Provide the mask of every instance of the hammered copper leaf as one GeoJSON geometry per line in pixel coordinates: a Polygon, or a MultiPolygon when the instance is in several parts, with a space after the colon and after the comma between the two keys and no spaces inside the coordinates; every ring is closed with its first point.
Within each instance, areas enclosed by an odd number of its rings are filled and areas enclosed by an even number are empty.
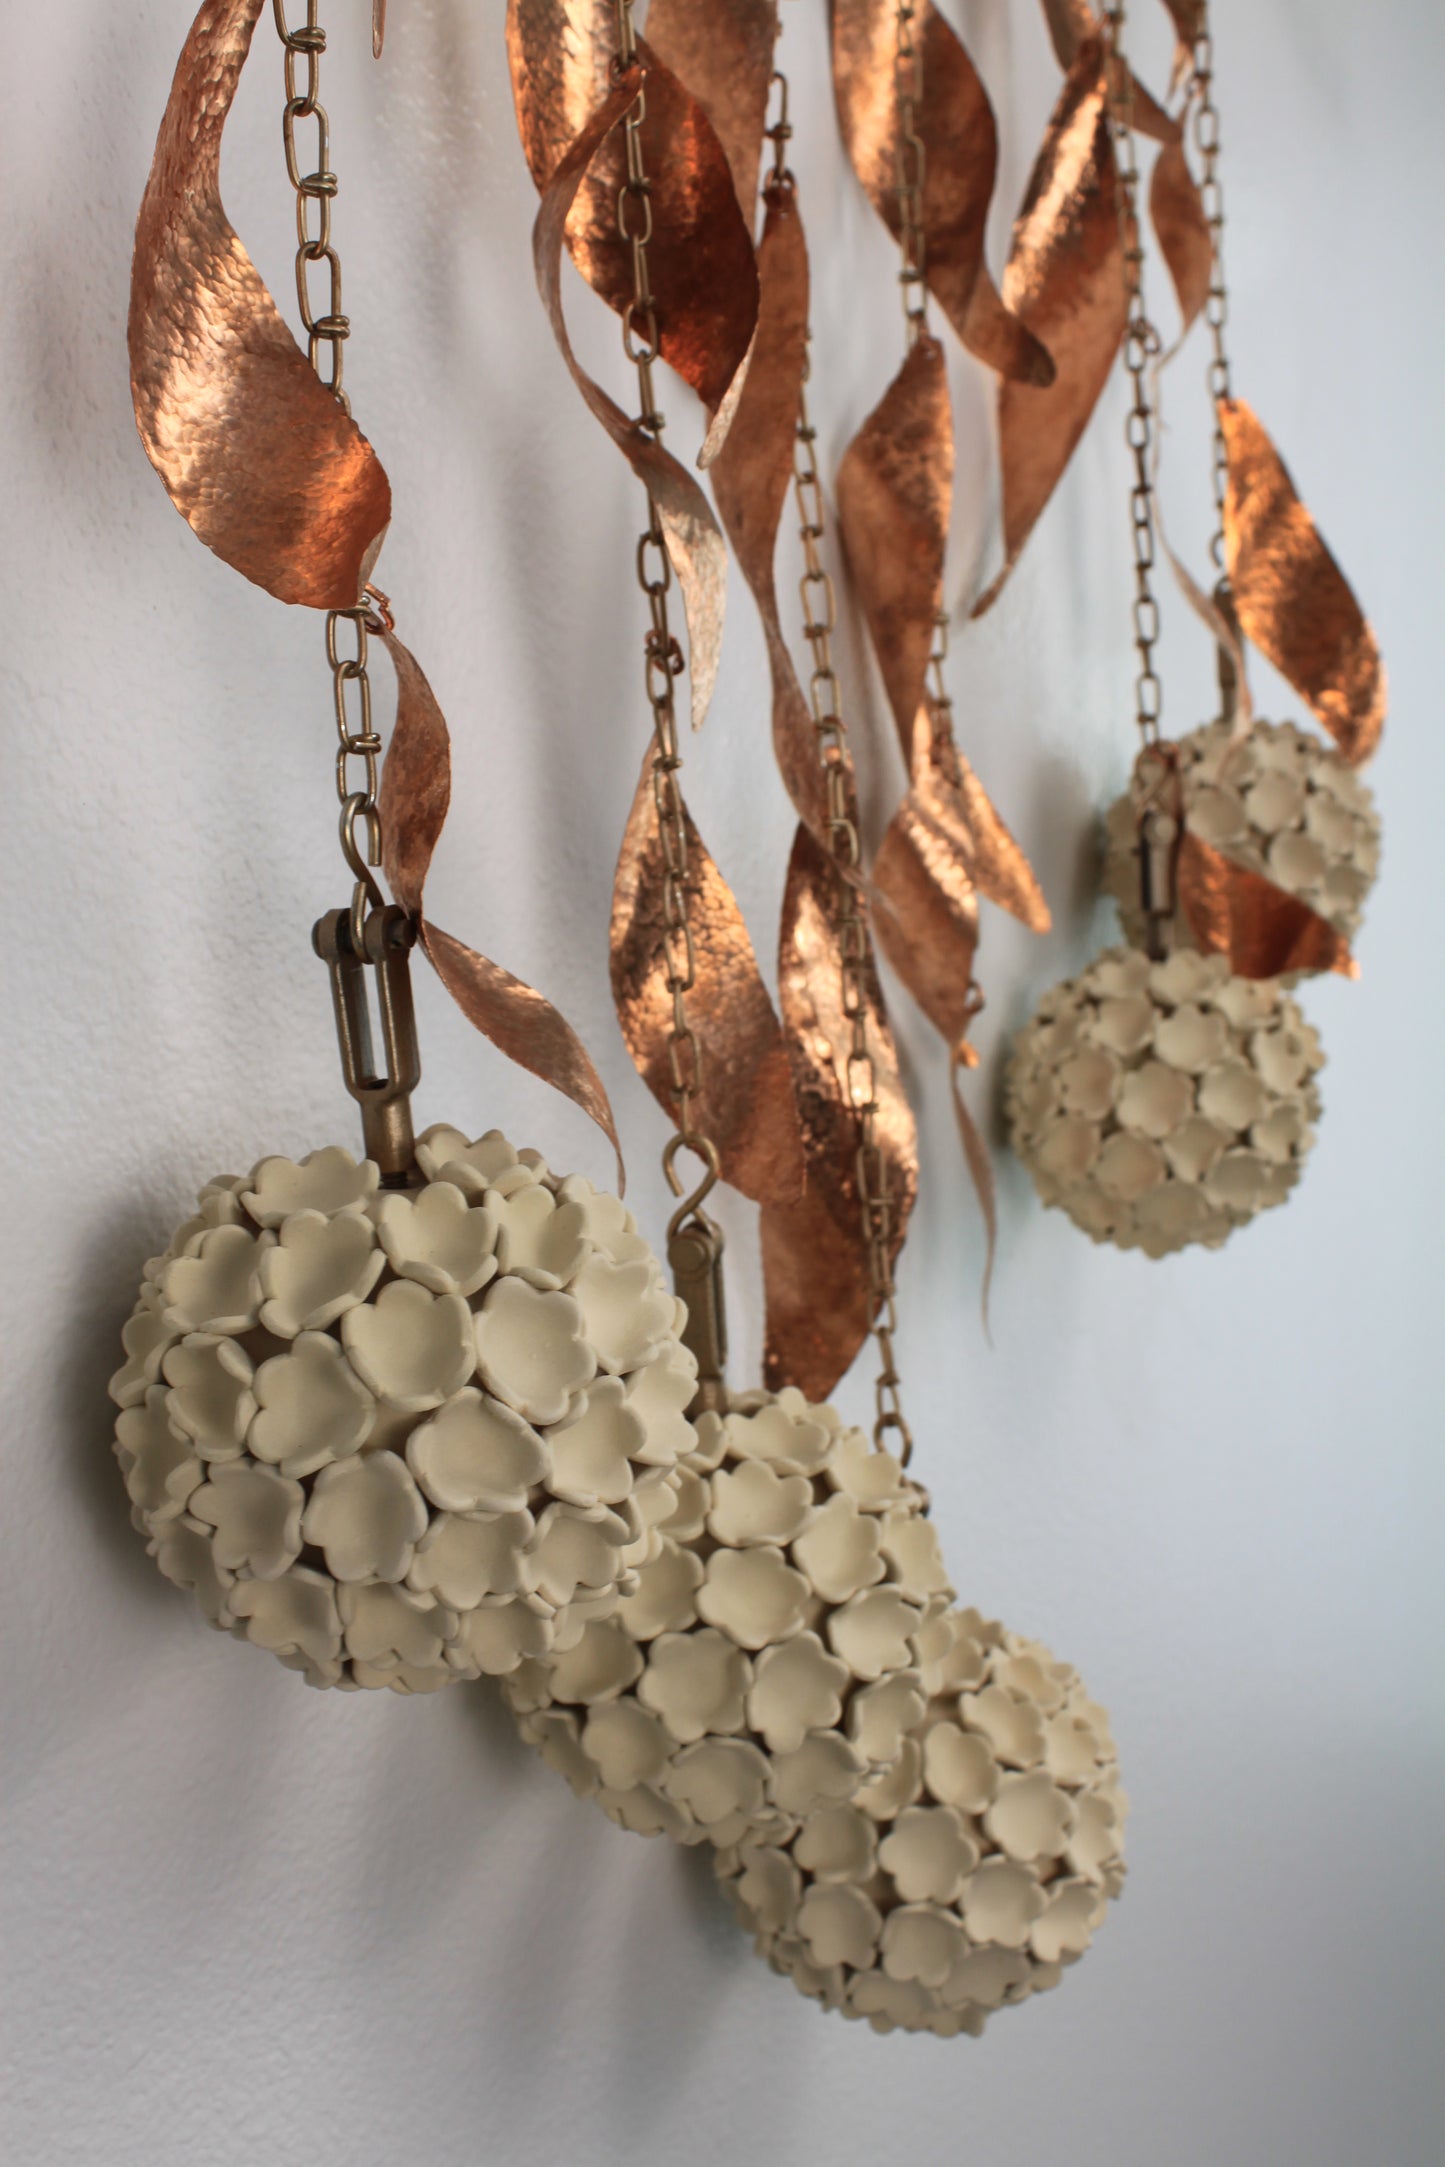
{"type": "MultiPolygon", "coordinates": [[[[1059,64],[1066,72],[1072,68],[1082,44],[1101,35],[1101,17],[1088,0],[1042,0],[1051,40],[1059,64]]],[[[1181,125],[1131,72],[1129,78],[1132,127],[1161,144],[1177,143],[1182,137],[1181,125]]]]}
{"type": "Polygon", "coordinates": [[[391,634],[384,636],[398,679],[397,715],[378,798],[383,868],[396,900],[417,920],[419,941],[446,988],[472,1024],[506,1056],[574,1101],[607,1136],[617,1156],[619,1186],[626,1177],[608,1094],[583,1044],[558,1011],[530,986],[426,919],[423,904],[426,876],[446,818],[451,790],[449,728],[426,678],[410,651],[391,634]]]}
{"type": "Polygon", "coordinates": [[[1259,873],[1238,864],[1185,828],[1177,857],[1176,882],[1179,905],[1201,951],[1226,954],[1236,975],[1251,979],[1272,978],[1293,971],[1332,971],[1353,979],[1359,975],[1346,941],[1336,928],[1296,896],[1288,894],[1259,873]]]}
{"type": "MultiPolygon", "coordinates": [[[[717,1145],[724,1180],[754,1200],[796,1198],[804,1185],[803,1155],[788,1054],[738,903],[687,816],[687,888],[696,977],[687,999],[687,1019],[698,1040],[701,1085],[693,1123],[717,1145]]],[[[676,1114],[667,1048],[674,1014],[666,979],[663,908],[663,854],[658,835],[650,757],[645,761],[620,851],[614,885],[610,946],[613,998],[625,1042],[637,1069],[670,1119],[676,1114]]]]}
{"type": "MultiPolygon", "coordinates": [[[[780,1007],[792,1062],[807,1170],[807,1193],[795,1203],[765,1203],[760,1226],[766,1295],[765,1380],[773,1390],[791,1382],[812,1399],[825,1398],[855,1358],[871,1326],[868,1242],[858,1184],[859,1122],[848,1091],[851,1027],[843,1007],[843,966],[838,934],[840,873],[815,838],[800,825],[790,857],[779,948],[780,1007]]],[[[878,1108],[875,1130],[883,1155],[894,1219],[890,1254],[897,1259],[917,1189],[917,1139],[912,1114],[900,1082],[893,1040],[871,956],[865,974],[866,1026],[878,1108]]]]}
{"type": "Polygon", "coordinates": [[[1386,679],[1376,639],[1349,585],[1297,493],[1280,456],[1251,408],[1239,399],[1218,402],[1228,464],[1224,525],[1227,570],[1242,631],[1301,695],[1353,765],[1367,760],[1379,741],[1386,713],[1386,679]]]}
{"type": "Polygon", "coordinates": [[[647,41],[652,50],[702,105],[724,148],[745,222],[752,230],[779,25],[777,0],[731,0],[722,8],[715,0],[651,0],[646,19],[647,41]]]}
{"type": "Polygon", "coordinates": [[[558,347],[586,404],[630,463],[654,503],[683,601],[688,628],[692,723],[698,728],[706,714],[716,680],[724,620],[727,560],[725,545],[709,503],[696,482],[658,441],[646,434],[581,368],[570,343],[561,298],[561,262],[567,219],[578,188],[603,140],[617,127],[635,97],[640,72],[634,70],[620,80],[557,165],[543,193],[533,236],[534,265],[538,285],[558,347]]]}
{"type": "Polygon", "coordinates": [[[1181,142],[1165,144],[1157,155],[1150,183],[1150,217],[1173,283],[1181,319],[1179,337],[1181,341],[1202,311],[1209,294],[1213,267],[1213,243],[1209,222],[1181,142]]]}
{"type": "MultiPolygon", "coordinates": [[[[697,393],[714,417],[737,388],[756,324],[759,291],[750,233],[740,210],[724,148],[700,104],[640,38],[634,88],[646,97],[641,139],[653,222],[648,256],[663,358],[697,393]]],[[[507,36],[519,130],[534,180],[542,192],[551,186],[560,164],[612,91],[616,9],[593,0],[508,0],[507,36]]],[[[595,135],[593,155],[576,177],[565,226],[567,246],[584,278],[616,311],[623,311],[635,297],[632,251],[618,233],[617,196],[626,175],[624,134],[607,130],[595,135]]]]}
{"type": "MultiPolygon", "coordinates": [[[[996,175],[998,147],[994,115],[983,84],[952,28],[927,0],[915,7],[915,40],[921,62],[922,92],[914,122],[925,149],[923,211],[926,281],[962,341],[980,359],[1005,375],[1043,385],[1052,379],[1050,354],[1001,300],[984,261],[985,228],[996,175]]],[[[875,210],[896,238],[900,231],[897,187],[896,0],[830,0],[834,89],[843,136],[852,164],[875,210]]]]}
{"type": "Polygon", "coordinates": [[[953,1049],[963,1044],[976,1006],[973,990],[973,968],[979,932],[978,892],[957,843],[918,790],[910,787],[874,855],[871,877],[875,935],[882,950],[920,1008],[953,1049]]]}
{"type": "Polygon", "coordinates": [[[956,745],[946,716],[930,702],[924,702],[916,714],[908,761],[913,794],[939,835],[952,839],[970,879],[981,895],[1009,912],[1032,931],[1042,934],[1051,928],[1050,912],[1028,858],[1011,834],[968,761],[956,745]]]}
{"type": "Polygon", "coordinates": [[[387,25],[387,0],[373,0],[373,16],[372,33],[373,55],[378,59],[382,57],[387,25]]]}
{"type": "Polygon", "coordinates": [[[999,390],[999,432],[1002,475],[1004,566],[973,610],[976,618],[995,602],[1072,455],[1111,371],[1126,326],[1127,300],[1116,200],[1117,182],[1097,40],[1082,43],[1056,106],[1015,227],[1004,297],[1047,344],[1056,364],[1055,382],[1045,390],[1004,381],[999,390]]]}
{"type": "Polygon", "coordinates": [[[836,480],[838,515],[857,598],[869,628],[905,755],[922,695],[935,623],[941,604],[953,474],[952,418],[943,348],[937,340],[924,335],[915,342],[895,380],[847,448],[836,480]]]}
{"type": "Polygon", "coordinates": [[[282,600],[322,608],[353,606],[369,575],[390,517],[390,486],[373,448],[309,366],[222,207],[218,178],[222,135],[263,0],[207,0],[192,24],[178,62],[137,222],[127,333],[134,409],[143,444],[177,508],[206,545],[247,578],[282,600]]]}
{"type": "Polygon", "coordinates": [[[796,810],[816,835],[823,835],[827,815],[826,794],[809,703],[800,685],[780,619],[774,569],[778,525],[790,491],[801,388],[807,366],[809,278],[807,249],[793,190],[769,193],[763,237],[758,251],[761,303],[753,359],[725,446],[711,472],[719,514],[756,603],[764,631],[771,679],[773,748],[780,772],[796,810]]]}

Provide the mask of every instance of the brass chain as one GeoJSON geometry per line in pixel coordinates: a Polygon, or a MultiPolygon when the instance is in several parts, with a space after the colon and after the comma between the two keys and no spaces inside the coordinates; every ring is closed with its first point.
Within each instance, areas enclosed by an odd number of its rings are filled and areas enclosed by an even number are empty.
{"type": "MultiPolygon", "coordinates": [[[[855,783],[831,642],[837,621],[835,585],[821,554],[826,535],[826,508],[817,466],[817,431],[811,420],[806,389],[810,368],[805,358],[794,441],[793,481],[804,567],[799,587],[812,665],[809,694],[817,750],[825,781],[828,842],[837,872],[835,930],[839,947],[841,1004],[849,1032],[845,1087],[857,1121],[856,1185],[868,1250],[869,1324],[878,1353],[873,1438],[879,1450],[893,1433],[903,1465],[909,1464],[913,1438],[903,1410],[893,1343],[897,1322],[893,1259],[895,1215],[886,1153],[879,1136],[880,1106],[868,1025],[872,953],[855,783]]],[[[766,186],[769,193],[790,194],[796,186],[784,155],[789,136],[787,79],[775,73],[780,92],[780,116],[769,134],[774,146],[774,164],[766,186]]]]}
{"type": "Polygon", "coordinates": [[[926,243],[924,204],[927,153],[916,123],[923,95],[923,58],[914,35],[918,12],[915,0],[897,0],[894,75],[896,117],[895,176],[901,258],[899,278],[908,343],[910,348],[927,330],[926,243]]]}
{"type": "Polygon", "coordinates": [[[1136,678],[1136,720],[1145,749],[1151,750],[1159,743],[1163,687],[1154,665],[1154,651],[1160,634],[1160,616],[1152,582],[1156,556],[1153,467],[1154,413],[1149,384],[1150,369],[1161,350],[1161,340],[1147,313],[1144,294],[1142,234],[1138,212],[1139,180],[1134,134],[1132,77],[1122,49],[1125,9],[1122,0],[1114,0],[1103,12],[1110,123],[1116,159],[1118,216],[1127,295],[1127,319],[1122,348],[1133,394],[1124,432],[1135,465],[1130,497],[1135,579],[1132,615],[1139,666],[1136,678]]]}
{"type": "MultiPolygon", "coordinates": [[[[697,1126],[702,1067],[700,1042],[688,1018],[687,997],[696,985],[697,960],[690,918],[687,820],[678,777],[681,768],[675,690],[686,660],[668,619],[672,573],[657,504],[648,492],[648,525],[637,541],[637,581],[648,601],[650,624],[645,643],[645,686],[653,723],[652,791],[662,863],[663,959],[673,1014],[668,1039],[669,1080],[675,1103],[674,1132],[663,1153],[663,1168],[678,1205],[668,1234],[700,1216],[701,1205],[720,1177],[717,1145],[697,1126]],[[689,1192],[676,1162],[684,1151],[702,1163],[702,1176],[689,1192]]],[[[617,232],[631,252],[634,292],[623,313],[623,346],[638,375],[638,429],[657,442],[665,422],[657,403],[652,370],[660,351],[656,302],[651,289],[648,251],[653,229],[651,186],[645,167],[642,132],[646,116],[645,90],[641,87],[623,122],[627,172],[616,197],[617,232]]],[[[632,0],[617,0],[617,74],[623,74],[636,60],[632,0]]]]}
{"type": "MultiPolygon", "coordinates": [[[[332,239],[332,205],[339,185],[330,165],[330,126],[326,110],[319,101],[321,61],[328,35],[318,21],[320,0],[306,0],[306,21],[293,29],[288,26],[286,0],[273,0],[274,23],[284,51],[285,93],[283,140],[288,176],[296,193],[297,239],[295,266],[298,306],[308,341],[308,359],[318,378],[348,414],[351,406],[343,385],[343,350],[351,325],[342,310],[341,264],[332,239]],[[314,166],[304,171],[297,140],[297,125],[309,121],[315,126],[314,166]],[[313,308],[310,280],[317,264],[325,266],[327,307],[318,315],[313,308]],[[305,61],[304,88],[298,63],[305,61]]],[[[368,912],[384,902],[373,870],[381,864],[381,834],[377,803],[382,739],[373,726],[367,643],[371,632],[392,629],[386,598],[369,589],[353,607],[328,611],[325,634],[338,744],[336,771],[341,846],[354,880],[350,919],[356,954],[364,953],[364,927],[368,912]],[[360,777],[353,775],[352,761],[361,762],[360,777]]]]}
{"type": "Polygon", "coordinates": [[[1219,402],[1231,397],[1231,378],[1225,336],[1229,310],[1223,262],[1224,205],[1219,169],[1221,142],[1219,114],[1213,98],[1214,60],[1207,0],[1201,0],[1199,33],[1194,43],[1189,102],[1192,112],[1192,136],[1200,161],[1200,193],[1211,239],[1211,277],[1204,312],[1213,343],[1207,377],[1213,417],[1211,480],[1217,525],[1209,549],[1221,583],[1227,587],[1224,522],[1228,477],[1227,447],[1219,417],[1219,402]]]}

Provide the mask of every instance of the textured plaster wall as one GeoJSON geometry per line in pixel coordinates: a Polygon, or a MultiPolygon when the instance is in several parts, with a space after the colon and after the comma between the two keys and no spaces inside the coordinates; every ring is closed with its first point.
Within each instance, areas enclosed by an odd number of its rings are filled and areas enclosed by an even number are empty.
{"type": "MultiPolygon", "coordinates": [[[[1440,1816],[1440,817],[1439,671],[1441,12],[1427,0],[1219,0],[1238,381],[1268,420],[1377,621],[1392,670],[1395,718],[1375,774],[1387,825],[1386,876],[1359,947],[1364,979],[1309,991],[1330,1052],[1319,1150],[1298,1196],[1223,1252],[1154,1265],[1090,1249],[1004,1158],[993,1352],[978,1329],[979,1231],[957,1164],[941,1054],[900,996],[896,1008],[926,1146],[926,1186],[904,1272],[902,1351],[924,1473],[964,1595],[1051,1640],[1113,1707],[1134,1807],[1130,1889],[1092,1955],[1055,1996],[1001,2018],[982,2044],[883,2039],[822,2016],[752,1960],[697,1859],[620,1835],[519,1748],[483,1690],[423,1702],[314,1696],[278,1667],[211,1634],[142,1556],[110,1458],[104,1384],[139,1266],[211,1172],[351,1133],[309,923],[339,900],[321,633],[211,560],[169,508],[134,439],[123,340],[130,228],[190,0],[3,7],[3,373],[7,1180],[3,1424],[5,2154],[26,2167],[676,2162],[1075,2162],[1077,2167],[1423,2167],[1439,2157],[1440,1816]]],[[[565,380],[530,288],[531,192],[513,134],[497,0],[397,0],[385,66],[365,58],[364,0],[333,0],[328,64],[355,408],[389,465],[398,510],[381,575],[454,723],[458,791],[434,886],[437,915],[546,987],[587,1035],[615,1096],[643,1220],[661,1225],[660,1124],[624,1058],[604,989],[608,877],[642,745],[629,479],[565,380]]],[[[1090,821],[1130,758],[1126,527],[1115,393],[999,610],[958,644],[954,676],[965,743],[1041,870],[1058,918],[1048,941],[988,923],[985,1095],[1007,1031],[1110,931],[1090,897],[1090,821]]],[[[888,245],[842,168],[823,76],[823,0],[788,0],[803,197],[818,269],[818,406],[830,465],[887,381],[898,349],[888,245]]],[[[738,589],[716,712],[689,765],[694,808],[769,951],[790,818],[767,760],[761,639],[738,589]]],[[[601,1178],[605,1155],[578,1116],[485,1051],[423,980],[424,1117],[494,1123],[601,1178]]],[[[1054,88],[1039,12],[1024,0],[948,0],[996,94],[1006,146],[996,253],[1054,88]]],[[[280,297],[290,294],[277,52],[265,18],[227,147],[227,203],[280,297]]],[[[986,381],[957,351],[960,594],[994,548],[986,381]]],[[[1201,353],[1170,379],[1169,507],[1178,540],[1204,535],[1201,353]]],[[[1168,598],[1169,714],[1181,728],[1209,712],[1210,657],[1168,598]]],[[[731,1210],[736,1375],[754,1375],[760,1330],[749,1218],[731,1210]]],[[[612,323],[575,287],[578,343],[619,388],[612,323]]],[[[1138,0],[1158,78],[1165,17],[1138,0]]],[[[680,446],[695,438],[685,399],[668,396],[680,446]]]]}

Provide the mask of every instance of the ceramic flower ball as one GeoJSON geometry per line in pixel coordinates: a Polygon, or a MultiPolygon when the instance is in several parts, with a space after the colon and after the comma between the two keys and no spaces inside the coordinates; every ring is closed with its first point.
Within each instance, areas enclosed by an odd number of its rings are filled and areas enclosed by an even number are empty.
{"type": "Polygon", "coordinates": [[[611,1613],[657,1542],[651,1523],[671,1510],[674,1466],[695,1441],[684,1412],[694,1391],[695,1361],[678,1340],[679,1306],[623,1205],[579,1176],[560,1177],[494,1130],[478,1140],[434,1127],[417,1144],[418,1186],[382,1192],[375,1165],[334,1147],[206,1184],[196,1213],[148,1265],[110,1392],[121,1408],[114,1441],[137,1524],[164,1574],[194,1592],[211,1623],[272,1652],[314,1685],[427,1690],[575,1645],[590,1622],[611,1613]]]}
{"type": "Polygon", "coordinates": [[[718,1851],[716,1872],[741,1924],[772,1967],[821,2004],[884,2031],[979,2034],[990,2012],[1053,1986],[1086,1949],[1123,1881],[1121,1842],[1126,1811],[1107,1716],[1087,1695],[1075,1672],[1042,1648],[967,1610],[951,1612],[924,1631],[927,1710],[890,1767],[868,1779],[850,1802],[828,1803],[807,1818],[789,1843],[746,1842],[718,1851]]]}
{"type": "MultiPolygon", "coordinates": [[[[1256,722],[1246,736],[1236,740],[1229,721],[1216,721],[1181,738],[1176,745],[1186,824],[1201,840],[1314,909],[1348,942],[1358,932],[1364,902],[1378,872],[1381,832],[1372,794],[1356,772],[1330,744],[1287,723],[1256,722]]],[[[1118,901],[1125,939],[1144,946],[1146,922],[1139,905],[1136,813],[1128,792],[1107,813],[1103,885],[1118,901]]],[[[1193,933],[1181,911],[1172,929],[1173,946],[1194,946],[1193,933]]]]}
{"type": "Polygon", "coordinates": [[[1277,981],[1235,978],[1224,958],[1181,949],[1159,964],[1134,949],[1115,948],[1097,957],[1079,977],[1052,988],[1016,1039],[1004,1089],[1010,1140],[1045,1204],[1059,1206],[1092,1238],[1157,1257],[1195,1243],[1214,1248],[1259,1212],[1283,1201],[1297,1180],[1321,1109],[1315,1077],[1324,1061],[1317,1036],[1277,981]]]}
{"type": "Polygon", "coordinates": [[[739,1398],[725,1417],[705,1412],[697,1421],[698,1447],[681,1474],[677,1507],[663,1527],[660,1547],[612,1619],[589,1624],[575,1648],[522,1663],[504,1685],[523,1735],[574,1785],[624,1827],[693,1842],[787,1841],[811,1813],[849,1798],[873,1771],[890,1768],[925,1707],[920,1668],[921,1634],[953,1600],[922,1490],[860,1431],[791,1390],[739,1398]]]}

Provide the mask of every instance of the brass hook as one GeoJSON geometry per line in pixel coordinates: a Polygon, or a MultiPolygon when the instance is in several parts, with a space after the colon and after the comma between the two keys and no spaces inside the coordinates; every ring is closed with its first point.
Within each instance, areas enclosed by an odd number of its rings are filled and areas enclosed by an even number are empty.
{"type": "Polygon", "coordinates": [[[324,915],[313,928],[313,948],[329,968],[338,1043],[346,1089],[361,1107],[365,1152],[378,1166],[384,1187],[405,1187],[413,1172],[415,1156],[410,1097],[421,1077],[409,969],[409,952],[416,939],[416,924],[400,905],[381,906],[366,916],[361,944],[353,940],[354,910],[334,910],[324,915]],[[366,982],[366,972],[373,973],[382,1041],[380,1067],[374,1051],[366,982]]]}

